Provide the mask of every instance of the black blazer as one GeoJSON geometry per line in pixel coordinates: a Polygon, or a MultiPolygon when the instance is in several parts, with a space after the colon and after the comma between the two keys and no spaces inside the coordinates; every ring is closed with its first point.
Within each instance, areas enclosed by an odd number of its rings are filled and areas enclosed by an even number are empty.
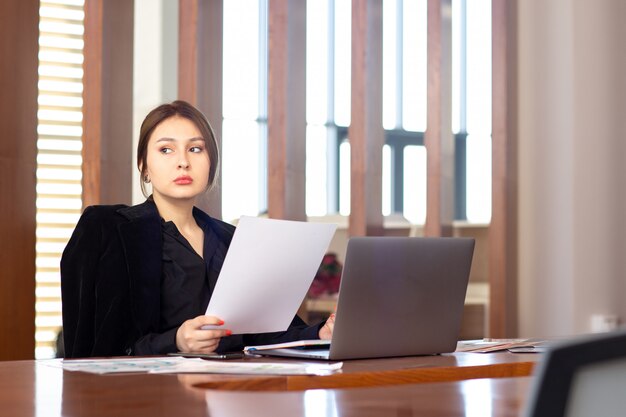
{"type": "MultiPolygon", "coordinates": [[[[134,343],[144,335],[159,332],[162,264],[162,242],[161,219],[154,203],[149,200],[136,206],[117,205],[105,206],[93,206],[86,208],[77,225],[61,259],[61,278],[63,326],[65,357],[115,356],[141,354],[146,352],[134,352],[134,343]]],[[[318,338],[319,325],[307,327],[297,315],[286,332],[251,335],[234,335],[222,339],[218,351],[239,350],[245,345],[273,343],[292,340],[318,338]]],[[[204,254],[211,254],[211,266],[220,270],[235,229],[232,225],[214,219],[195,207],[194,216],[199,217],[211,227],[218,238],[204,254]]],[[[214,288],[215,282],[209,282],[210,287],[214,288]]]]}

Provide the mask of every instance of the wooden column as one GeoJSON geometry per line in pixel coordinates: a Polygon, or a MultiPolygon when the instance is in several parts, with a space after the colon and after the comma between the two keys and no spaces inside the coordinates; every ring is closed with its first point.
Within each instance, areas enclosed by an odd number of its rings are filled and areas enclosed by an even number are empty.
{"type": "MultiPolygon", "coordinates": [[[[215,134],[220,152],[222,148],[221,144],[223,115],[222,110],[223,50],[223,0],[179,0],[179,18],[178,97],[193,104],[205,114],[210,122],[215,134]]],[[[220,168],[215,187],[198,202],[198,206],[216,218],[221,218],[222,214],[221,181],[220,168]]]]}
{"type": "Polygon", "coordinates": [[[306,26],[306,2],[299,0],[271,0],[269,4],[268,75],[268,213],[271,218],[298,220],[306,220],[305,197],[306,118],[305,110],[306,26]]]}
{"type": "Polygon", "coordinates": [[[454,217],[454,139],[452,134],[451,113],[451,0],[428,0],[427,5],[428,32],[427,49],[427,126],[425,134],[425,144],[427,151],[427,212],[424,230],[425,236],[451,236],[454,217]]]}
{"type": "Polygon", "coordinates": [[[352,45],[351,122],[348,133],[351,149],[351,199],[349,225],[350,236],[383,235],[382,198],[382,148],[384,144],[384,133],[382,125],[382,2],[378,0],[352,0],[352,45]]]}
{"type": "Polygon", "coordinates": [[[492,216],[489,231],[489,276],[490,290],[489,313],[489,336],[501,338],[517,336],[518,321],[517,284],[517,106],[517,49],[516,45],[517,21],[517,0],[492,0],[493,76],[492,186],[492,216]]]}
{"type": "Polygon", "coordinates": [[[3,40],[0,44],[0,123],[0,189],[2,193],[0,205],[0,289],[0,360],[33,359],[35,350],[35,268],[36,188],[38,48],[39,2],[35,0],[5,0],[0,3],[0,36],[3,40]]]}
{"type": "Polygon", "coordinates": [[[94,204],[132,203],[132,171],[136,165],[132,158],[133,152],[132,130],[133,29],[134,2],[127,0],[85,0],[83,121],[83,206],[94,204]]]}

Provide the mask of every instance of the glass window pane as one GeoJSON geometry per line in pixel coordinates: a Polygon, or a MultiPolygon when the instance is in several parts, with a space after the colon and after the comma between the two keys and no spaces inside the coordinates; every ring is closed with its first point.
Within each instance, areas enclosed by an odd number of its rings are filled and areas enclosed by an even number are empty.
{"type": "Polygon", "coordinates": [[[467,129],[468,133],[483,135],[491,133],[491,111],[492,107],[491,70],[492,63],[491,56],[491,0],[475,0],[467,2],[467,79],[467,129]]]}
{"type": "Polygon", "coordinates": [[[384,144],[382,151],[382,213],[385,217],[391,214],[391,203],[392,195],[391,191],[392,181],[392,176],[391,151],[390,146],[384,144]]]}
{"type": "Polygon", "coordinates": [[[492,148],[490,135],[473,135],[469,134],[467,140],[467,221],[477,223],[489,223],[491,216],[491,203],[492,199],[491,192],[491,152],[492,148]]]}
{"type": "Polygon", "coordinates": [[[340,214],[346,216],[350,214],[350,188],[351,190],[350,175],[351,164],[350,157],[350,146],[349,142],[342,142],[339,149],[340,167],[339,177],[340,185],[339,208],[340,214]]]}
{"type": "Polygon", "coordinates": [[[327,120],[328,90],[329,59],[328,40],[328,5],[326,1],[308,1],[307,6],[306,75],[306,100],[307,122],[320,125],[325,124],[327,120]]]}
{"type": "Polygon", "coordinates": [[[260,189],[259,184],[260,160],[259,155],[265,153],[260,150],[260,128],[258,123],[253,121],[224,120],[223,125],[222,156],[222,203],[223,219],[229,223],[243,215],[257,216],[264,208],[260,207],[260,189]]]}
{"type": "Polygon", "coordinates": [[[403,9],[403,91],[403,126],[405,130],[416,131],[426,131],[426,94],[427,74],[426,70],[427,62],[427,15],[426,0],[404,0],[403,9]]]}
{"type": "Polygon", "coordinates": [[[350,100],[351,86],[351,0],[335,0],[335,44],[334,59],[335,63],[334,67],[335,111],[335,116],[334,120],[337,125],[344,126],[349,126],[351,106],[350,100]]]}
{"type": "Polygon", "coordinates": [[[398,62],[398,52],[397,54],[398,42],[402,41],[398,34],[398,23],[397,14],[399,0],[384,0],[383,3],[383,128],[390,130],[396,128],[398,112],[397,104],[398,92],[397,84],[398,62]]]}
{"type": "Polygon", "coordinates": [[[426,217],[426,150],[424,146],[407,146],[404,150],[404,209],[403,211],[404,217],[414,224],[424,224],[426,217]]]}
{"type": "Polygon", "coordinates": [[[464,15],[463,11],[465,0],[452,0],[452,130],[455,134],[465,129],[465,120],[461,113],[465,111],[465,92],[464,94],[465,85],[464,80],[465,72],[464,68],[465,64],[465,50],[464,15]]]}
{"type": "Polygon", "coordinates": [[[327,214],[327,128],[324,126],[307,125],[306,160],[306,210],[307,216],[322,216],[327,214]]]}
{"type": "Polygon", "coordinates": [[[224,2],[223,55],[223,112],[224,118],[238,118],[250,120],[255,120],[258,116],[259,110],[259,0],[239,0],[235,2],[224,2]]]}

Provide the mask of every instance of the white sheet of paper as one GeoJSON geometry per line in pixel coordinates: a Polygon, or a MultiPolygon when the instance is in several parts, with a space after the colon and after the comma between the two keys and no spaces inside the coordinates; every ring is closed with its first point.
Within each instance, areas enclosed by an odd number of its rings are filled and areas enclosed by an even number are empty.
{"type": "Polygon", "coordinates": [[[215,288],[205,314],[220,317],[225,323],[223,328],[229,329],[235,334],[283,331],[287,329],[306,294],[320,265],[336,228],[335,224],[290,221],[242,216],[239,222],[226,256],[215,288]]]}
{"type": "Polygon", "coordinates": [[[62,369],[70,371],[78,371],[99,374],[122,373],[131,373],[155,371],[162,370],[173,367],[179,364],[185,363],[186,358],[178,357],[166,357],[168,358],[152,357],[145,358],[139,357],[134,357],[130,358],[73,359],[69,360],[43,360],[37,362],[56,367],[60,366],[62,369]]]}
{"type": "Polygon", "coordinates": [[[343,362],[327,363],[312,363],[268,362],[254,361],[240,362],[212,360],[205,360],[197,358],[187,359],[183,362],[179,362],[172,366],[155,368],[148,371],[151,373],[204,373],[233,374],[251,374],[274,375],[329,375],[342,369],[343,362]]]}

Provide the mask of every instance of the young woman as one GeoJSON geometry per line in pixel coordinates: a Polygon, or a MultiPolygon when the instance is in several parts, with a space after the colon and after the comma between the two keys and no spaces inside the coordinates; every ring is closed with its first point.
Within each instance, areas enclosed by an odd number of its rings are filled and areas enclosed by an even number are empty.
{"type": "Polygon", "coordinates": [[[145,183],[152,184],[152,193],[144,203],[135,206],[117,205],[89,207],[85,209],[63,254],[61,262],[61,280],[63,307],[63,326],[65,357],[76,357],[161,354],[178,351],[207,353],[240,350],[246,345],[275,343],[300,339],[331,338],[334,319],[309,327],[297,315],[285,332],[257,334],[232,335],[227,324],[218,317],[204,315],[234,232],[234,227],[211,217],[194,206],[196,199],[213,185],[219,161],[217,144],[210,125],[202,113],[182,100],[157,107],[149,113],[142,124],[137,152],[137,162],[142,180],[142,190],[146,194],[145,183]],[[219,329],[203,330],[203,325],[217,325],[219,329]]]}

